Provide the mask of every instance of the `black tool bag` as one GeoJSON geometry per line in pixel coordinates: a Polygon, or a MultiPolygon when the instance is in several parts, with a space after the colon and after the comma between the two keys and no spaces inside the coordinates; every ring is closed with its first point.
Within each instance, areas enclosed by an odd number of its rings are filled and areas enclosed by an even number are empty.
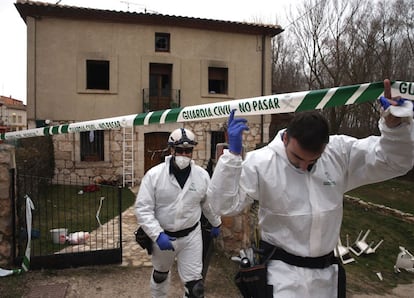
{"type": "Polygon", "coordinates": [[[243,298],[273,298],[273,286],[267,284],[267,268],[266,264],[261,264],[245,268],[240,268],[235,277],[235,282],[240,292],[243,296],[243,298]]]}
{"type": "Polygon", "coordinates": [[[255,264],[256,260],[253,260],[253,264],[251,266],[251,260],[247,263],[249,264],[243,263],[243,259],[241,259],[240,264],[239,270],[235,277],[235,281],[236,285],[244,298],[273,298],[273,286],[268,284],[267,275],[267,265],[276,248],[272,247],[265,249],[258,249],[253,245],[252,250],[260,257],[255,264]]]}
{"type": "Polygon", "coordinates": [[[147,250],[148,255],[151,255],[152,253],[152,247],[153,243],[151,239],[140,226],[135,232],[134,231],[136,241],[142,248],[147,250]]]}

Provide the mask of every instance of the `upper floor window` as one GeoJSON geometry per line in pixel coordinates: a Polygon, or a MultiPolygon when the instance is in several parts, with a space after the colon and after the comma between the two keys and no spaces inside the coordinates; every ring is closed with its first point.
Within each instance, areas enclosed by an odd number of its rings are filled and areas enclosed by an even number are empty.
{"type": "Polygon", "coordinates": [[[209,94],[227,94],[228,92],[228,68],[214,67],[209,67],[208,70],[208,88],[209,94]]]}
{"type": "Polygon", "coordinates": [[[155,51],[162,52],[169,52],[170,50],[170,34],[168,33],[155,33],[155,51]]]}
{"type": "Polygon", "coordinates": [[[86,60],[86,89],[110,90],[110,61],[106,60],[86,60]]]}

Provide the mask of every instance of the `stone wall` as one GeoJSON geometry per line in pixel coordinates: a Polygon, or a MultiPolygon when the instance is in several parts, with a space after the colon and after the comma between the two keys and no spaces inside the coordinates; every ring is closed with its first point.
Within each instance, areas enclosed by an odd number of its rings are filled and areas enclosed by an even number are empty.
{"type": "Polygon", "coordinates": [[[15,150],[13,146],[4,144],[0,144],[0,266],[10,266],[13,262],[13,255],[12,251],[13,243],[12,235],[13,231],[12,216],[12,205],[10,189],[11,180],[10,169],[15,168],[15,150]]]}

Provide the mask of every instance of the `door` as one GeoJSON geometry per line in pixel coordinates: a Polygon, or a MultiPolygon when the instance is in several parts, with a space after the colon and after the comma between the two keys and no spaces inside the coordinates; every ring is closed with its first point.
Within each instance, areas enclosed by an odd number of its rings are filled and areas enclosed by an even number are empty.
{"type": "Polygon", "coordinates": [[[172,93],[171,87],[172,77],[172,64],[166,64],[150,63],[150,72],[149,89],[150,87],[149,96],[149,107],[150,111],[169,109],[170,105],[172,93]]]}
{"type": "Polygon", "coordinates": [[[145,159],[144,169],[145,173],[151,168],[156,165],[160,163],[164,162],[165,156],[169,155],[168,142],[168,138],[170,134],[169,132],[153,132],[151,133],[146,133],[144,137],[145,145],[144,152],[144,161],[145,159]]]}

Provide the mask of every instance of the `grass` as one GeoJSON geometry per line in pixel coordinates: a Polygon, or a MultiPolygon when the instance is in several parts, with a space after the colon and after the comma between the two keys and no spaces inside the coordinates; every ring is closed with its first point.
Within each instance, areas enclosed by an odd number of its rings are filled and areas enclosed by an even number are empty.
{"type": "MultiPolygon", "coordinates": [[[[98,190],[93,192],[85,192],[79,195],[80,186],[66,185],[49,185],[45,191],[41,191],[38,196],[37,200],[33,200],[35,208],[32,212],[33,216],[33,229],[40,231],[40,237],[32,240],[32,255],[47,255],[63,248],[66,244],[57,244],[53,243],[50,230],[54,228],[67,228],[69,233],[80,231],[84,231],[91,232],[99,227],[99,223],[97,220],[97,211],[100,207],[99,218],[101,224],[104,224],[113,218],[119,215],[119,211],[118,188],[101,185],[98,190]],[[101,207],[101,198],[103,198],[101,207]]],[[[122,201],[121,206],[121,212],[133,204],[135,196],[129,189],[125,188],[121,190],[122,201]]]]}
{"type": "MultiPolygon", "coordinates": [[[[398,246],[402,246],[414,253],[414,225],[391,215],[376,212],[374,209],[345,201],[344,206],[344,215],[341,233],[341,238],[344,245],[346,240],[346,235],[349,235],[350,246],[355,240],[362,229],[364,234],[368,229],[372,230],[366,240],[368,244],[373,240],[375,244],[383,238],[384,241],[374,254],[367,255],[353,256],[356,262],[350,263],[344,266],[347,272],[348,286],[348,290],[352,292],[381,293],[387,292],[399,284],[410,283],[414,281],[414,274],[404,271],[398,274],[394,272],[394,266],[397,256],[400,251],[398,246]],[[378,279],[377,272],[381,273],[383,277],[383,282],[378,279]]],[[[383,183],[362,187],[351,192],[349,194],[374,203],[388,206],[392,208],[399,209],[405,212],[414,213],[414,204],[413,199],[414,195],[414,183],[398,179],[394,179],[383,183]]]]}
{"type": "Polygon", "coordinates": [[[349,192],[348,194],[367,201],[403,211],[404,212],[414,214],[414,204],[413,200],[414,196],[414,181],[405,180],[399,179],[393,179],[391,180],[375,184],[364,186],[361,187],[349,192]]]}

